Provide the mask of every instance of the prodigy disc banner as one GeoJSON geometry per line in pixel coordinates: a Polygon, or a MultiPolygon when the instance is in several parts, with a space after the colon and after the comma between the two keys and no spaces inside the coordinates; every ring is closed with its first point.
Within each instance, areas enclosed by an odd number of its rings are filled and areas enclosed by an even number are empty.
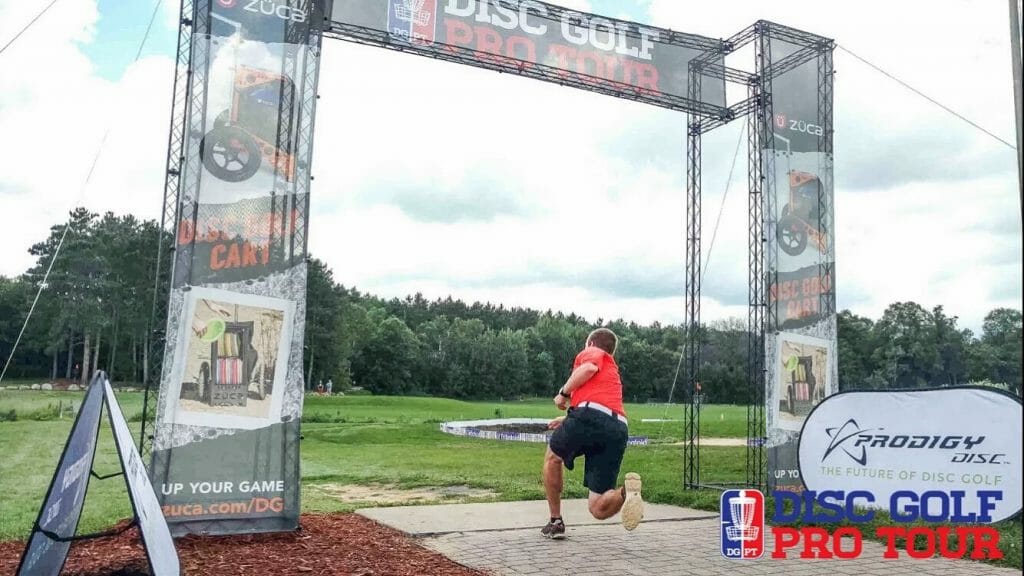
{"type": "MultiPolygon", "coordinates": [[[[804,485],[812,491],[866,491],[872,493],[875,504],[886,509],[893,495],[905,491],[921,494],[931,491],[945,493],[949,498],[934,497],[927,502],[929,514],[942,515],[942,507],[956,501],[956,512],[964,515],[987,513],[993,523],[1017,515],[1022,509],[1022,426],[1024,414],[1020,398],[987,388],[965,387],[927,390],[845,392],[831,396],[820,403],[806,419],[799,439],[799,466],[804,485]],[[987,511],[980,510],[980,502],[994,502],[994,509],[987,511]]],[[[904,504],[915,505],[913,499],[907,498],[904,504]]]]}

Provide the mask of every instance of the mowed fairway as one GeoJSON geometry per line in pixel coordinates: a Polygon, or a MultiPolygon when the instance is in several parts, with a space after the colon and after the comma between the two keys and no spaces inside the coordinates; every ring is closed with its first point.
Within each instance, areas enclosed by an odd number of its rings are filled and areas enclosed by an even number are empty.
{"type": "MultiPolygon", "coordinates": [[[[385,484],[404,488],[458,486],[486,489],[496,493],[490,500],[544,499],[540,470],[545,445],[458,437],[442,433],[438,423],[454,420],[505,417],[553,418],[560,414],[547,399],[516,402],[464,402],[446,399],[363,396],[307,397],[301,447],[304,511],[348,511],[366,504],[342,501],[331,494],[337,486],[385,484]]],[[[0,413],[5,420],[13,409],[15,421],[0,421],[0,539],[25,538],[36,516],[73,421],[67,412],[58,420],[57,405],[78,404],[83,393],[0,390],[0,413]]],[[[718,509],[718,493],[682,491],[682,405],[627,405],[631,435],[649,437],[654,445],[628,448],[622,471],[637,470],[644,475],[646,500],[718,509]],[[667,422],[641,422],[645,419],[672,420],[667,422]]],[[[102,530],[131,514],[123,479],[113,478],[101,481],[92,480],[79,532],[102,530]]],[[[745,449],[741,447],[705,447],[702,451],[703,479],[742,481],[745,468],[745,449]]],[[[746,431],[746,408],[730,406],[706,406],[701,428],[708,437],[743,437],[746,431]]],[[[100,476],[117,470],[116,454],[104,416],[95,468],[100,476]]],[[[119,393],[120,406],[137,434],[142,411],[142,393],[119,393]]],[[[566,497],[586,497],[581,467],[566,475],[566,497]]]]}
{"type": "MultiPolygon", "coordinates": [[[[445,421],[505,417],[551,418],[559,415],[548,399],[519,402],[464,402],[444,399],[365,396],[325,397],[309,396],[305,401],[301,448],[304,512],[344,512],[377,504],[337,498],[339,488],[357,485],[378,488],[467,487],[487,490],[494,495],[476,498],[472,501],[544,499],[540,471],[545,445],[458,437],[442,433],[438,424],[445,421]]],[[[82,393],[0,390],[0,531],[0,540],[25,539],[36,516],[72,423],[67,413],[59,420],[57,406],[80,401],[82,393]],[[9,421],[12,409],[17,420],[9,421]]],[[[631,436],[648,436],[651,446],[628,447],[620,476],[635,470],[644,475],[644,500],[718,511],[720,492],[716,490],[682,490],[682,406],[627,405],[631,436]],[[642,422],[646,419],[671,420],[667,422],[642,422]]],[[[91,481],[79,533],[103,530],[132,514],[122,478],[91,481]]],[[[700,453],[703,483],[742,482],[745,478],[746,448],[703,446],[700,453]]],[[[704,438],[745,438],[746,407],[709,405],[701,411],[701,429],[704,438]]],[[[999,564],[1021,568],[1021,519],[1000,522],[1000,548],[1006,557],[999,564]]],[[[95,467],[100,476],[117,470],[116,454],[104,415],[95,467]]],[[[142,412],[142,393],[121,393],[117,398],[137,435],[142,412]]],[[[581,467],[565,475],[565,498],[585,498],[581,467]]],[[[883,516],[863,527],[865,538],[872,538],[875,527],[886,523],[883,516]]],[[[768,499],[768,517],[774,504],[768,499]]]]}

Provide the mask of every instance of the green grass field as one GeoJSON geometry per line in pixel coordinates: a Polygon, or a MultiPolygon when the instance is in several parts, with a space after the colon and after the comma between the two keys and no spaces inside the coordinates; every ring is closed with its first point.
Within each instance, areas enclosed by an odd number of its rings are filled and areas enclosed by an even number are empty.
{"type": "MultiPolygon", "coordinates": [[[[550,418],[559,415],[548,400],[517,402],[464,402],[442,399],[363,396],[309,397],[305,403],[302,448],[303,511],[336,512],[362,507],[342,502],[330,495],[331,486],[385,484],[406,488],[463,485],[495,491],[494,500],[544,499],[540,471],[545,446],[539,444],[495,441],[460,437],[440,433],[438,423],[449,420],[506,417],[550,418]]],[[[73,421],[66,412],[61,420],[55,406],[80,401],[81,393],[0,390],[0,540],[25,538],[30,530],[73,421]],[[14,410],[15,417],[2,422],[3,414],[14,410]]],[[[631,435],[649,436],[653,445],[627,449],[622,471],[637,470],[644,475],[644,498],[650,502],[678,504],[717,512],[719,491],[682,491],[682,447],[676,443],[682,438],[682,406],[627,405],[631,435]],[[668,419],[672,422],[641,422],[645,419],[668,419]]],[[[86,532],[103,529],[132,514],[122,479],[114,478],[92,481],[79,531],[86,532]]],[[[701,449],[702,482],[741,482],[745,475],[745,447],[707,447],[701,449]]],[[[730,406],[706,406],[702,412],[701,431],[704,437],[745,438],[746,408],[730,406]]],[[[1005,564],[1020,567],[1020,520],[1001,525],[1005,564]]],[[[105,419],[94,470],[100,475],[117,470],[116,455],[105,419]]],[[[121,393],[117,397],[125,415],[137,421],[142,413],[142,393],[121,393]]],[[[586,497],[581,468],[566,474],[566,498],[586,497]]]]}
{"type": "MultiPolygon", "coordinates": [[[[452,436],[438,431],[440,421],[504,417],[550,418],[559,415],[548,399],[519,402],[464,402],[446,399],[363,396],[308,397],[305,403],[302,446],[303,508],[309,511],[348,511],[357,507],[332,498],[323,487],[340,484],[391,484],[401,487],[465,485],[495,491],[501,500],[544,499],[539,469],[545,448],[541,444],[500,442],[452,436]]],[[[78,406],[83,393],[0,390],[0,416],[14,411],[14,417],[0,423],[0,495],[0,539],[24,538],[33,522],[72,423],[68,405],[78,406]],[[57,406],[65,407],[62,419],[57,406]]],[[[651,500],[717,509],[716,494],[679,491],[682,471],[682,448],[673,444],[682,438],[682,406],[628,405],[632,435],[648,436],[656,445],[628,449],[623,468],[644,471],[645,493],[651,500]],[[672,420],[668,422],[641,422],[645,419],[672,420]]],[[[92,481],[80,531],[100,530],[131,514],[122,480],[92,481]]],[[[738,481],[744,477],[745,457],[744,448],[705,448],[701,454],[706,480],[738,481]]],[[[710,437],[740,437],[746,433],[746,408],[729,406],[710,406],[705,409],[704,434],[710,437]]],[[[104,419],[95,470],[101,475],[117,468],[116,454],[104,419]]],[[[118,393],[119,405],[136,430],[142,411],[142,393],[118,393]]],[[[580,470],[566,475],[566,497],[585,497],[580,470]]]]}

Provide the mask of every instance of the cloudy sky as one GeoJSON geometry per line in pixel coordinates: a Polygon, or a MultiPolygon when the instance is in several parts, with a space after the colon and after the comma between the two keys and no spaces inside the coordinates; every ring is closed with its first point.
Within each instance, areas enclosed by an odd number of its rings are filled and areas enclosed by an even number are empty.
{"type": "MultiPolygon", "coordinates": [[[[685,148],[683,115],[558,86],[331,40],[324,48],[314,158],[312,252],[331,265],[339,282],[387,297],[416,293],[577,312],[589,318],[679,322],[683,315],[685,148]]],[[[1015,151],[910,92],[839,49],[835,53],[836,252],[839,307],[875,318],[894,300],[944,306],[967,327],[978,331],[985,312],[997,306],[1021,307],[1021,226],[1015,151]]],[[[17,275],[33,263],[26,249],[76,205],[159,218],[176,36],[176,1],[166,0],[141,58],[133,62],[154,2],[111,0],[62,0],[0,57],[0,275],[17,275]],[[102,153],[88,185],[82,186],[101,141],[102,153]]],[[[825,35],[1015,144],[1007,2],[991,0],[760,1],[572,0],[563,5],[712,37],[726,37],[762,18],[825,35]]],[[[725,199],[705,279],[702,307],[705,320],[746,315],[746,166],[743,148],[727,191],[734,151],[742,135],[738,123],[704,137],[704,255],[725,199]]],[[[0,0],[0,43],[5,43],[47,0],[0,0]]]]}

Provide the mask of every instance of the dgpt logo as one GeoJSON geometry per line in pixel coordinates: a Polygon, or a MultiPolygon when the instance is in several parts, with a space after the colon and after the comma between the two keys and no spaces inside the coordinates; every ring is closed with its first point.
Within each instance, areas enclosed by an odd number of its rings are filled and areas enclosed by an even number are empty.
{"type": "Polygon", "coordinates": [[[867,466],[868,448],[875,449],[938,450],[954,451],[950,463],[974,463],[1005,464],[1005,454],[979,453],[972,451],[986,440],[985,436],[974,437],[969,435],[924,435],[902,434],[881,434],[884,428],[861,429],[857,421],[851,418],[839,427],[830,427],[825,430],[831,441],[820,460],[824,462],[836,449],[840,449],[855,462],[862,466],[867,466]]]}
{"type": "Polygon", "coordinates": [[[764,538],[765,520],[764,495],[758,490],[728,490],[722,493],[720,504],[721,526],[721,552],[727,559],[758,559],[764,554],[764,538]]]}
{"type": "Polygon", "coordinates": [[[437,0],[389,0],[388,23],[388,30],[391,35],[403,40],[416,44],[426,45],[433,44],[436,36],[437,0]]]}
{"type": "Polygon", "coordinates": [[[786,128],[786,123],[787,117],[783,114],[777,114],[775,117],[775,123],[778,128],[786,128]]]}
{"type": "Polygon", "coordinates": [[[218,0],[218,3],[223,7],[227,8],[231,8],[235,6],[236,2],[236,0],[218,0]]]}

